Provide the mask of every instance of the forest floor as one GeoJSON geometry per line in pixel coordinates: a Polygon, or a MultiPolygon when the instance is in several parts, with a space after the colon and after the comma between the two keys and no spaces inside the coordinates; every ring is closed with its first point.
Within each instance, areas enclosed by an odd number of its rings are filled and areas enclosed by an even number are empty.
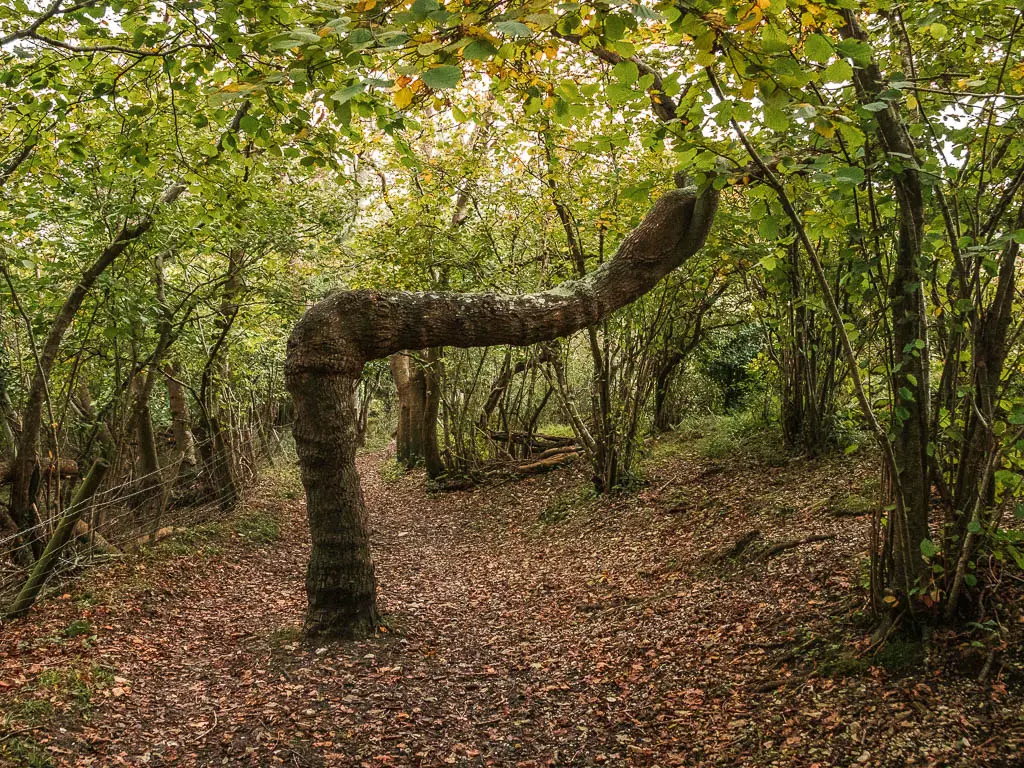
{"type": "Polygon", "coordinates": [[[967,637],[937,636],[929,658],[895,639],[878,655],[870,650],[862,584],[869,517],[835,516],[869,492],[872,464],[851,458],[765,462],[737,455],[710,460],[688,443],[668,440],[653,446],[646,489],[616,498],[592,500],[581,466],[526,479],[495,481],[469,491],[429,494],[420,472],[401,476],[383,453],[359,459],[371,514],[386,632],[364,642],[308,647],[300,641],[308,538],[295,468],[274,470],[231,521],[203,526],[163,542],[139,558],[90,569],[41,604],[29,619],[0,627],[0,764],[38,766],[447,766],[1018,766],[1024,764],[1024,688],[1019,661],[1001,653],[978,683],[986,651],[959,647],[967,637]],[[766,560],[708,558],[754,528],[770,543],[821,534],[835,537],[794,547],[766,560]]]}

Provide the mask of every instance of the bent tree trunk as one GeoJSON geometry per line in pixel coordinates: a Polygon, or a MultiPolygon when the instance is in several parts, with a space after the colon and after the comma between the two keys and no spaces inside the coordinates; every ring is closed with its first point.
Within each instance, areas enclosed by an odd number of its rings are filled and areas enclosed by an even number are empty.
{"type": "Polygon", "coordinates": [[[312,545],[306,580],[309,605],[305,630],[311,635],[354,637],[372,633],[377,626],[376,581],[370,547],[368,517],[355,464],[358,441],[356,391],[365,362],[405,349],[456,346],[527,345],[562,337],[593,324],[644,294],[702,247],[714,217],[719,195],[714,191],[673,190],[660,198],[641,224],[624,239],[615,257],[587,276],[544,292],[521,296],[482,294],[379,292],[365,290],[337,292],[310,309],[295,327],[288,344],[286,381],[296,407],[294,432],[306,497],[312,545]]]}

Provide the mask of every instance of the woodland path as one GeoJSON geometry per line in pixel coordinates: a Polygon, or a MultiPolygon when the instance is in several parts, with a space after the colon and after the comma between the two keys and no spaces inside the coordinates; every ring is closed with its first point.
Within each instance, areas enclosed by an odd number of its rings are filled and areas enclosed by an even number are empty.
{"type": "Polygon", "coordinates": [[[709,460],[680,448],[655,454],[649,489],[614,501],[585,499],[585,478],[572,470],[455,493],[428,495],[421,474],[391,478],[380,453],[360,458],[373,523],[383,608],[392,628],[376,640],[310,649],[297,641],[304,600],[302,577],[308,545],[295,471],[280,473],[247,499],[247,509],[279,513],[281,539],[257,544],[237,531],[197,533],[162,545],[133,569],[122,563],[92,570],[42,605],[32,620],[0,628],[0,702],[9,732],[4,755],[9,764],[52,765],[531,766],[712,766],[1018,766],[1024,737],[1020,691],[997,674],[984,684],[937,667],[902,677],[856,655],[865,643],[858,579],[867,519],[830,517],[825,500],[860,487],[870,470],[849,459],[756,466],[709,460]],[[790,550],[764,563],[709,565],[700,558],[756,526],[771,540],[834,532],[835,539],[790,550]]]}

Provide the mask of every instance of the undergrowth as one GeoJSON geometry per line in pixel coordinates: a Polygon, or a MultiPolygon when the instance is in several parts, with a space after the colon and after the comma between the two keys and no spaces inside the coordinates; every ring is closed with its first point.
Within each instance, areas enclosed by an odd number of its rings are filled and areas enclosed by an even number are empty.
{"type": "Polygon", "coordinates": [[[652,452],[652,456],[667,456],[691,445],[700,456],[709,459],[742,458],[764,464],[775,465],[785,464],[788,458],[784,448],[781,431],[777,423],[767,421],[761,412],[754,411],[745,411],[732,414],[691,416],[683,420],[674,431],[660,440],[652,452]]]}

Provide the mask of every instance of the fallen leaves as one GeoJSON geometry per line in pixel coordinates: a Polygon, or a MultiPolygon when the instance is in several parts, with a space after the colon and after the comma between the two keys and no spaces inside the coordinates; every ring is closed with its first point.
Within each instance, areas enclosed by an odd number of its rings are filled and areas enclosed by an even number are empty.
{"type": "Polygon", "coordinates": [[[100,684],[89,675],[88,711],[75,707],[73,690],[45,689],[54,711],[29,735],[54,765],[525,766],[734,766],[937,765],[1006,766],[1024,745],[1021,689],[1000,678],[985,686],[949,676],[893,678],[864,661],[848,674],[824,674],[821,661],[833,646],[849,650],[863,635],[848,622],[864,541],[860,521],[819,514],[821,494],[833,491],[836,476],[855,482],[858,464],[797,463],[767,472],[675,455],[654,466],[652,488],[635,496],[593,501],[578,495],[562,522],[541,524],[540,512],[585,482],[570,469],[454,494],[427,495],[421,475],[386,483],[376,474],[380,456],[361,457],[387,630],[371,641],[307,648],[298,636],[304,607],[303,573],[308,547],[301,503],[284,501],[270,482],[252,502],[283,510],[282,541],[259,548],[236,538],[217,550],[150,561],[145,571],[118,564],[86,574],[80,587],[104,598],[87,607],[77,597],[44,603],[32,621],[5,627],[0,652],[0,698],[8,726],[24,727],[25,703],[41,697],[40,677],[50,669],[111,670],[100,684]],[[834,535],[827,545],[789,548],[770,560],[708,570],[700,558],[756,528],[778,542],[834,535]],[[96,639],[52,640],[87,611],[93,616],[96,639]],[[771,493],[797,511],[779,519],[771,493]]]}

